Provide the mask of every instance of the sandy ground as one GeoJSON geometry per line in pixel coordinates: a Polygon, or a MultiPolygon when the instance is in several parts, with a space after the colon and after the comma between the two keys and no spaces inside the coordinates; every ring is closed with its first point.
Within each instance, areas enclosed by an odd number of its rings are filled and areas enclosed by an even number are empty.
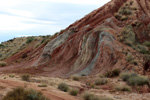
{"type": "Polygon", "coordinates": [[[53,85],[54,84],[50,84],[54,86],[40,87],[37,86],[41,84],[42,83],[29,82],[25,82],[20,80],[19,77],[10,78],[8,75],[8,78],[5,74],[5,76],[1,76],[1,78],[7,78],[5,79],[0,79],[0,100],[1,100],[1,99],[5,94],[6,96],[6,93],[16,87],[20,86],[30,88],[41,91],[44,95],[52,100],[80,100],[79,98],[71,96],[67,93],[59,91],[59,89],[58,91],[56,87],[55,89],[55,84],[53,85]]]}
{"type": "Polygon", "coordinates": [[[66,79],[56,78],[40,76],[33,76],[31,77],[31,81],[29,82],[22,81],[19,75],[13,74],[14,75],[10,74],[12,75],[0,75],[0,100],[1,100],[2,97],[7,94],[7,92],[11,90],[16,87],[20,86],[30,88],[32,88],[36,90],[41,91],[44,95],[52,100],[82,100],[82,94],[87,91],[92,93],[98,96],[102,97],[106,97],[113,98],[113,100],[150,100],[150,93],[143,93],[129,92],[125,92],[115,91],[111,89],[114,85],[123,83],[117,80],[119,79],[109,79],[109,84],[101,86],[94,88],[90,88],[87,86],[86,85],[87,82],[85,80],[85,83],[83,78],[83,80],[78,82],[79,81],[74,81],[71,79],[66,79]],[[67,93],[61,91],[57,89],[59,83],[61,83],[62,82],[67,83],[70,87],[77,88],[80,90],[82,90],[79,94],[78,96],[72,96],[67,93]],[[37,86],[42,84],[46,84],[48,86],[46,87],[39,87],[37,86]],[[10,77],[13,76],[15,77],[10,77]]]}

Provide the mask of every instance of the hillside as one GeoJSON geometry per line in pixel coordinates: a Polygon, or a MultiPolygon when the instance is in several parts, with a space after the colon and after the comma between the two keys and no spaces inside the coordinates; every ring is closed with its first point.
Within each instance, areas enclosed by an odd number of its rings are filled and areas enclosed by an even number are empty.
{"type": "Polygon", "coordinates": [[[150,38],[149,32],[150,20],[150,7],[149,9],[150,4],[149,0],[112,0],[112,1],[103,6],[95,10],[81,19],[77,21],[61,32],[56,36],[50,40],[47,44],[42,45],[41,43],[35,41],[42,41],[42,37],[38,37],[33,43],[26,44],[27,38],[21,38],[2,43],[1,46],[1,59],[9,65],[6,69],[4,68],[0,69],[0,70],[8,72],[12,65],[15,73],[18,69],[19,73],[24,67],[28,73],[34,73],[35,69],[37,74],[45,75],[50,76],[69,76],[74,74],[83,75],[94,75],[101,72],[102,73],[113,69],[118,68],[124,71],[127,70],[134,70],[139,73],[144,74],[142,73],[148,74],[149,64],[149,58],[150,50],[149,52],[150,38]],[[22,69],[15,68],[14,69],[15,65],[16,66],[22,69]],[[26,55],[28,57],[22,57],[26,55]],[[4,49],[3,44],[5,47],[4,49]]]}
{"type": "MultiPolygon", "coordinates": [[[[12,88],[15,88],[19,86],[24,87],[24,89],[31,88],[39,91],[51,100],[150,100],[150,0],[112,0],[100,8],[93,11],[81,19],[72,24],[65,29],[61,31],[56,33],[52,36],[37,36],[16,38],[2,43],[0,45],[0,100],[7,95],[8,91],[13,90],[12,88]]],[[[37,97],[36,92],[29,96],[32,97],[37,97]]],[[[31,93],[34,91],[30,91],[31,93]]]]}
{"type": "MultiPolygon", "coordinates": [[[[36,68],[37,72],[39,72],[38,70],[39,68],[41,74],[45,75],[56,76],[69,76],[74,74],[85,75],[91,75],[96,74],[100,72],[102,73],[106,71],[118,68],[122,70],[136,70],[137,72],[142,74],[143,72],[148,74],[146,71],[148,70],[147,65],[149,68],[149,58],[150,50],[149,52],[150,39],[149,30],[150,14],[150,10],[149,6],[150,2],[147,0],[134,0],[136,1],[128,0],[112,0],[112,1],[100,8],[94,11],[87,15],[83,18],[74,23],[64,30],[58,35],[52,39],[46,44],[42,45],[41,41],[47,37],[33,37],[33,41],[31,43],[27,43],[29,38],[21,38],[10,40],[1,44],[1,50],[0,48],[1,54],[0,59],[7,63],[8,65],[7,69],[2,68],[2,70],[7,70],[9,66],[17,66],[23,68],[28,68],[32,73],[32,69],[36,68]]],[[[15,68],[15,72],[16,71],[21,69],[15,68]]]]}

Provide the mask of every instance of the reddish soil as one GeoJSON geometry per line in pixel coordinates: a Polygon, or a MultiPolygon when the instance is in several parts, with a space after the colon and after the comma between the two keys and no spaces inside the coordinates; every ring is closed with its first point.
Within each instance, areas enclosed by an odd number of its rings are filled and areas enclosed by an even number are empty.
{"type": "Polygon", "coordinates": [[[20,52],[9,58],[5,60],[10,66],[4,68],[0,68],[0,72],[14,72],[19,73],[26,72],[40,75],[53,76],[63,77],[67,77],[74,74],[83,75],[94,75],[99,73],[103,73],[109,70],[116,68],[123,70],[132,70],[136,66],[126,61],[126,57],[125,53],[132,54],[138,63],[136,68],[137,72],[143,74],[144,55],[136,51],[132,48],[125,44],[119,41],[120,38],[118,37],[126,26],[131,25],[137,42],[142,44],[145,41],[150,41],[150,28],[149,30],[150,22],[150,0],[111,0],[111,1],[98,9],[95,10],[81,19],[77,21],[64,30],[62,31],[49,42],[46,44],[42,45],[35,49],[32,48],[33,43],[28,47],[20,52]],[[136,8],[129,17],[128,20],[122,21],[117,19],[114,14],[119,12],[122,7],[127,5],[136,8]],[[28,57],[24,59],[20,57],[25,53],[28,53],[28,57]],[[132,6],[129,2],[133,1],[132,6]]]}
{"type": "Polygon", "coordinates": [[[81,100],[74,97],[69,95],[70,94],[64,93],[62,92],[53,88],[47,87],[44,88],[43,86],[42,88],[37,86],[39,85],[35,83],[31,83],[20,81],[6,80],[8,79],[4,80],[6,79],[0,79],[0,88],[1,88],[0,90],[1,96],[4,95],[13,88],[20,86],[24,87],[26,84],[27,88],[37,89],[35,90],[41,91],[44,95],[52,100],[81,100]]]}

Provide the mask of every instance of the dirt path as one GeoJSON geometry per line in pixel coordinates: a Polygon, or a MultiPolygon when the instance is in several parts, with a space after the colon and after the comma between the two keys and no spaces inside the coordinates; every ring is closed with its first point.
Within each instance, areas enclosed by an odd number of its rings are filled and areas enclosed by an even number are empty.
{"type": "Polygon", "coordinates": [[[48,86],[49,87],[38,87],[38,83],[32,83],[20,81],[16,81],[5,79],[0,79],[0,95],[1,93],[0,97],[2,98],[3,95],[7,95],[5,94],[13,88],[20,86],[27,86],[28,88],[32,88],[38,90],[39,90],[46,96],[52,100],[79,100],[79,99],[69,95],[66,93],[62,92],[58,90],[48,86]]]}

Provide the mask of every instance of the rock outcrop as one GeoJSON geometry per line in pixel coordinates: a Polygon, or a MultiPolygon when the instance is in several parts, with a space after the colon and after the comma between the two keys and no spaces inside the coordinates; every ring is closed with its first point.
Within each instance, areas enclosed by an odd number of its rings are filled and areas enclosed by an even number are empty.
{"type": "MultiPolygon", "coordinates": [[[[31,61],[32,63],[29,64],[31,69],[26,71],[32,71],[39,70],[39,74],[54,76],[69,76],[74,74],[83,75],[94,75],[100,73],[105,73],[106,71],[118,68],[122,70],[135,70],[140,73],[142,73],[144,69],[143,68],[144,62],[144,58],[150,55],[148,43],[149,45],[150,43],[150,0],[112,0],[106,4],[98,9],[95,10],[81,19],[77,21],[64,30],[59,33],[58,35],[45,45],[45,46],[35,59],[31,61]]],[[[32,50],[30,54],[32,56],[32,50]]]]}

